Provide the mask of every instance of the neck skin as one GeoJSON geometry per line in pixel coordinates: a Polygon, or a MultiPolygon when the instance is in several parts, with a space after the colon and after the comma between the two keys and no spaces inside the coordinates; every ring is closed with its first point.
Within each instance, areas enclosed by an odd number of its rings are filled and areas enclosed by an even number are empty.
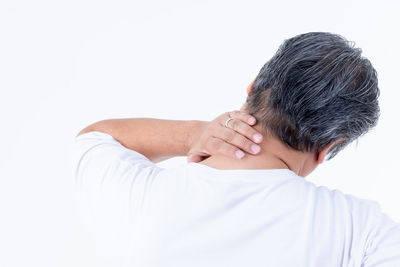
{"type": "Polygon", "coordinates": [[[303,152],[292,149],[283,143],[276,137],[264,132],[259,125],[255,125],[253,128],[263,134],[263,141],[259,144],[262,150],[257,155],[253,155],[246,153],[242,159],[235,159],[222,155],[215,155],[211,156],[199,163],[218,169],[288,169],[300,176],[307,176],[318,164],[318,155],[312,152],[303,152]]]}

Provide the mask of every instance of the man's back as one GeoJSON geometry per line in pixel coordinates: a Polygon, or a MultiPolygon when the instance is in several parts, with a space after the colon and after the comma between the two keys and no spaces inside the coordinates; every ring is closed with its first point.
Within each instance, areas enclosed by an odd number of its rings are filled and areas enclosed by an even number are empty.
{"type": "Polygon", "coordinates": [[[129,266],[359,266],[400,266],[398,255],[400,248],[400,227],[383,214],[375,202],[355,198],[336,191],[331,191],[324,187],[318,187],[286,169],[264,170],[219,170],[197,163],[185,164],[173,169],[161,169],[137,152],[125,148],[106,133],[92,132],[78,137],[76,179],[78,187],[78,198],[90,228],[94,233],[106,264],[129,266]]]}

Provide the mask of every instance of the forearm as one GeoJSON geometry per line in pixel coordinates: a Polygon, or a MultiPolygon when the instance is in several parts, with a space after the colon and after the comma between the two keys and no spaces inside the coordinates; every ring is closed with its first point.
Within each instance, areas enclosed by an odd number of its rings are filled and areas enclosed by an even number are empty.
{"type": "Polygon", "coordinates": [[[175,156],[186,156],[191,147],[191,145],[200,133],[206,122],[200,121],[185,121],[167,120],[144,118],[134,118],[130,119],[110,119],[97,122],[83,129],[78,135],[92,131],[97,131],[109,134],[124,146],[128,148],[136,151],[144,155],[152,161],[157,162],[175,156]]]}

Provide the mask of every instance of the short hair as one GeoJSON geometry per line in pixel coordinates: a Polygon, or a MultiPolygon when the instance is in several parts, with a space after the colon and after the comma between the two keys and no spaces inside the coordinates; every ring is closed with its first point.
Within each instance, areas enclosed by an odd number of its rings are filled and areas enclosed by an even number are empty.
{"type": "Polygon", "coordinates": [[[255,116],[265,131],[270,132],[293,149],[301,151],[320,151],[328,145],[343,138],[344,140],[332,148],[329,153],[328,159],[333,158],[340,150],[375,126],[379,117],[379,107],[378,102],[379,92],[377,74],[369,60],[361,56],[362,50],[354,47],[354,43],[348,41],[340,35],[324,32],[310,32],[285,40],[276,53],[261,69],[255,80],[247,99],[248,112],[255,116]]]}

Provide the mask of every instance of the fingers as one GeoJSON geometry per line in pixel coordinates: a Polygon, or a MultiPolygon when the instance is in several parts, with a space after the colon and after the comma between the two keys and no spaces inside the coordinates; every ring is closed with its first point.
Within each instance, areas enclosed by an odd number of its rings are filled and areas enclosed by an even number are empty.
{"type": "Polygon", "coordinates": [[[241,134],[229,128],[223,127],[222,126],[217,137],[216,135],[215,137],[219,138],[232,145],[242,150],[252,154],[256,154],[261,150],[260,146],[256,144],[241,134]]]}
{"type": "Polygon", "coordinates": [[[234,120],[230,120],[227,126],[240,134],[257,143],[261,143],[262,141],[262,135],[249,125],[250,121],[254,120],[254,124],[256,119],[252,116],[248,114],[242,112],[236,111],[231,111],[233,112],[229,112],[229,116],[234,120]]]}
{"type": "Polygon", "coordinates": [[[230,111],[232,112],[228,112],[229,117],[233,118],[234,119],[240,120],[244,122],[245,122],[250,125],[254,125],[256,123],[256,119],[251,115],[245,112],[237,111],[230,111]]]}
{"type": "Polygon", "coordinates": [[[211,139],[207,143],[206,148],[208,152],[210,155],[219,154],[234,158],[241,159],[245,154],[244,152],[233,145],[230,144],[226,142],[221,139],[215,137],[211,137],[211,139]]]}
{"type": "Polygon", "coordinates": [[[256,143],[261,143],[263,138],[261,134],[251,127],[256,124],[256,120],[254,116],[242,111],[232,111],[221,115],[211,122],[208,125],[203,131],[200,138],[191,149],[188,155],[187,162],[199,162],[212,155],[219,154],[238,159],[244,158],[245,152],[252,154],[258,154],[262,148],[256,143]],[[227,121],[227,126],[224,125],[227,121]]]}

